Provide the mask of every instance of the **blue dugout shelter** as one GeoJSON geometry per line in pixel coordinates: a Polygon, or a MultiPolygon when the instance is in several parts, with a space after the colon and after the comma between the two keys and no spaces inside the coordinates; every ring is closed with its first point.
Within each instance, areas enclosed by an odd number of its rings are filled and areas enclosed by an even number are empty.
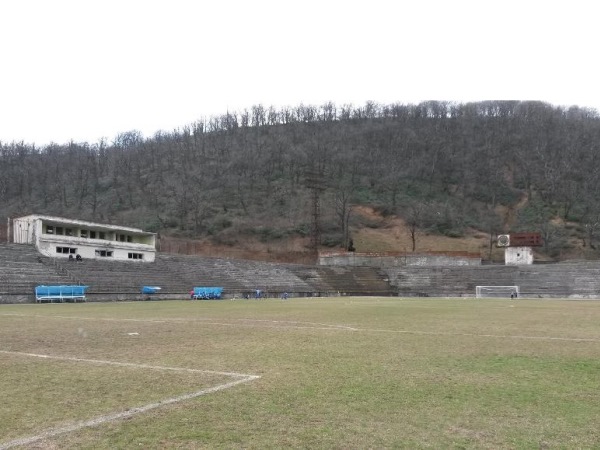
{"type": "Polygon", "coordinates": [[[192,299],[221,299],[223,288],[221,287],[193,287],[192,299]]]}
{"type": "Polygon", "coordinates": [[[159,293],[159,292],[161,289],[161,287],[155,286],[143,286],[142,289],[142,294],[154,294],[159,293]]]}
{"type": "Polygon", "coordinates": [[[36,302],[50,301],[48,302],[56,301],[60,302],[65,301],[76,301],[78,300],[85,301],[85,292],[88,286],[72,285],[59,285],[53,286],[39,285],[35,289],[36,302]]]}

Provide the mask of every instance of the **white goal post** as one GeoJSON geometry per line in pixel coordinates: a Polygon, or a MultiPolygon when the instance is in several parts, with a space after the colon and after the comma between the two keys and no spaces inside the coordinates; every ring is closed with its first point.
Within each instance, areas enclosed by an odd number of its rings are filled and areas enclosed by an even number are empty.
{"type": "Polygon", "coordinates": [[[518,298],[520,294],[519,286],[476,286],[476,298],[518,298]]]}

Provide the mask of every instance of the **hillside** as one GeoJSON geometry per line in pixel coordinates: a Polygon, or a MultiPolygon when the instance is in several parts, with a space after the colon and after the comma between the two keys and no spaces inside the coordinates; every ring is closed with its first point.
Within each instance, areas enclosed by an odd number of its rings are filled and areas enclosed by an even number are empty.
{"type": "Polygon", "coordinates": [[[323,249],[345,249],[352,241],[357,251],[413,251],[456,249],[480,252],[484,258],[496,259],[490,248],[490,237],[507,232],[540,231],[545,241],[540,253],[541,259],[598,258],[600,219],[600,173],[592,168],[600,166],[600,118],[596,112],[575,107],[561,108],[538,102],[496,101],[462,104],[430,101],[417,105],[326,105],[276,109],[259,105],[146,138],[136,131],[122,133],[111,142],[55,144],[42,148],[22,143],[0,143],[0,219],[34,213],[127,225],[159,233],[164,241],[176,239],[197,251],[215,249],[237,253],[287,254],[289,258],[302,260],[318,244],[323,249]]]}
{"type": "MultiPolygon", "coordinates": [[[[163,237],[162,242],[164,251],[176,253],[204,255],[208,256],[310,264],[314,262],[310,237],[285,238],[266,242],[256,239],[245,239],[236,246],[216,244],[209,239],[197,240],[163,237]]],[[[357,206],[354,213],[369,222],[370,226],[359,226],[352,229],[353,242],[356,252],[401,252],[409,253],[413,250],[410,229],[401,217],[384,217],[371,206],[357,206]]],[[[450,237],[418,230],[416,239],[417,245],[415,252],[466,252],[481,255],[482,259],[498,262],[504,261],[504,250],[496,247],[494,241],[490,246],[490,236],[484,232],[471,228],[461,237],[450,237]]],[[[557,260],[586,259],[595,259],[594,253],[586,252],[577,239],[573,237],[569,251],[565,249],[557,260]]],[[[554,260],[537,248],[534,252],[536,261],[554,260]]],[[[322,251],[337,250],[334,248],[321,248],[322,251]]]]}

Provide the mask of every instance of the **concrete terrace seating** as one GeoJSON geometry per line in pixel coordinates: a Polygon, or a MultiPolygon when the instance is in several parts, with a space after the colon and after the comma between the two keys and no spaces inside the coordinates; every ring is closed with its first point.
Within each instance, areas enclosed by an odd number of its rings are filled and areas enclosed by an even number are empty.
{"type": "Polygon", "coordinates": [[[411,266],[382,268],[345,266],[319,266],[275,263],[159,253],[154,264],[135,261],[84,260],[80,262],[41,256],[32,246],[19,244],[0,244],[0,302],[30,302],[35,300],[34,290],[37,285],[89,285],[86,295],[88,300],[110,300],[145,299],[141,291],[143,286],[157,286],[162,288],[152,298],[165,298],[188,299],[192,287],[213,286],[223,287],[223,298],[252,296],[257,289],[268,297],[279,297],[285,293],[302,296],[353,295],[474,297],[476,286],[519,286],[522,297],[547,297],[600,298],[600,262],[588,261],[520,266],[489,265],[475,266],[411,266]]]}
{"type": "Polygon", "coordinates": [[[385,269],[391,284],[397,288],[398,295],[405,296],[432,296],[451,297],[474,296],[477,285],[515,285],[518,271],[517,267],[511,266],[453,266],[421,267],[411,266],[403,268],[394,267],[385,269]]]}
{"type": "Polygon", "coordinates": [[[93,297],[115,295],[131,296],[139,294],[142,286],[150,285],[162,287],[158,297],[188,298],[190,290],[196,286],[223,286],[223,294],[228,297],[242,296],[259,289],[267,296],[278,296],[284,292],[306,295],[312,295],[316,292],[337,292],[336,288],[323,283],[318,275],[315,282],[307,282],[296,274],[299,266],[230,259],[168,254],[158,254],[154,263],[148,263],[124,261],[85,260],[80,262],[72,261],[60,261],[60,265],[84,284],[89,285],[88,296],[93,297]]]}
{"type": "Polygon", "coordinates": [[[330,295],[340,293],[368,295],[393,295],[394,291],[387,282],[387,276],[378,269],[366,267],[325,267],[290,264],[282,264],[243,260],[168,254],[159,254],[156,259],[177,273],[180,277],[188,280],[190,286],[222,286],[226,295],[248,295],[258,289],[266,296],[279,296],[285,292],[303,296],[330,295]]]}
{"type": "Polygon", "coordinates": [[[520,283],[522,296],[539,297],[600,297],[600,263],[595,261],[583,261],[579,262],[565,262],[561,263],[525,266],[520,267],[518,283],[520,283]]]}
{"type": "Polygon", "coordinates": [[[50,258],[46,258],[40,255],[33,246],[18,244],[12,244],[0,243],[0,302],[20,302],[33,299],[35,287],[39,285],[62,285],[73,284],[74,280],[54,265],[50,258]]]}
{"type": "Polygon", "coordinates": [[[165,254],[157,255],[157,260],[179,274],[180,277],[187,280],[189,286],[218,286],[223,287],[223,294],[229,296],[242,296],[258,289],[268,296],[273,296],[283,292],[310,293],[314,292],[314,287],[297,276],[293,271],[294,265],[277,264],[244,260],[235,260],[220,258],[165,254]]]}
{"type": "Polygon", "coordinates": [[[507,286],[516,285],[520,287],[521,297],[550,297],[554,298],[565,297],[600,297],[600,262],[591,261],[587,262],[544,264],[516,266],[495,265],[473,266],[458,266],[386,268],[390,282],[401,296],[444,296],[451,297],[474,296],[476,286],[507,286]]]}
{"type": "Polygon", "coordinates": [[[308,296],[341,294],[354,295],[446,296],[451,297],[474,296],[476,285],[519,285],[522,296],[543,297],[600,297],[600,263],[595,261],[521,266],[490,265],[474,266],[414,266],[383,268],[338,266],[316,266],[272,263],[244,260],[159,253],[154,263],[126,262],[93,260],[80,262],[60,261],[79,282],[90,286],[89,294],[139,294],[142,285],[161,286],[160,295],[172,298],[189,298],[189,291],[196,286],[221,286],[225,297],[236,297],[248,295],[258,289],[267,297],[279,296],[285,292],[296,295],[308,296]]]}
{"type": "Polygon", "coordinates": [[[230,262],[226,259],[167,254],[159,254],[156,259],[157,263],[167,267],[172,271],[177,273],[184,282],[188,292],[195,286],[218,286],[223,287],[225,293],[240,292],[245,289],[244,281],[236,264],[230,262]]]}
{"type": "Polygon", "coordinates": [[[381,269],[361,266],[360,267],[340,266],[299,266],[293,269],[300,277],[310,282],[314,288],[314,292],[322,292],[328,294],[340,293],[342,295],[369,295],[390,296],[395,294],[395,290],[390,285],[386,274],[381,269]]]}
{"type": "Polygon", "coordinates": [[[75,277],[83,283],[89,286],[88,295],[92,297],[102,294],[127,295],[129,296],[141,294],[142,287],[150,285],[161,287],[161,294],[178,294],[183,295],[189,290],[185,280],[179,277],[177,273],[173,272],[166,266],[159,261],[155,263],[145,263],[137,261],[112,261],[85,259],[81,261],[61,261],[60,265],[75,277]]]}

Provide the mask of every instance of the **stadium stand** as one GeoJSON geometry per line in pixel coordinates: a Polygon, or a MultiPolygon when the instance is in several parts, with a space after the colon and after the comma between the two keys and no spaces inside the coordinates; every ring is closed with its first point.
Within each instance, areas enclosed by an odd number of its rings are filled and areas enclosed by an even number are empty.
{"type": "Polygon", "coordinates": [[[432,267],[414,266],[409,266],[404,268],[386,268],[385,271],[388,275],[391,284],[397,288],[398,295],[405,296],[445,296],[450,297],[471,296],[475,294],[476,285],[510,285],[515,284],[514,280],[518,271],[516,266],[437,266],[432,267]]]}
{"type": "Polygon", "coordinates": [[[261,290],[261,297],[303,296],[353,295],[474,297],[476,286],[519,286],[521,297],[551,297],[600,298],[600,262],[592,261],[516,266],[494,265],[470,266],[404,266],[380,268],[360,266],[323,266],[269,263],[255,261],[158,253],[154,263],[85,259],[81,261],[72,261],[41,256],[32,245],[14,244],[0,244],[0,303],[36,302],[35,287],[41,285],[87,285],[86,301],[144,300],[149,296],[143,293],[143,286],[161,286],[160,290],[151,295],[157,299],[189,299],[191,287],[216,286],[222,288],[222,298],[254,298],[255,290],[261,290]]]}
{"type": "Polygon", "coordinates": [[[540,264],[513,266],[497,265],[469,266],[385,268],[391,285],[395,287],[399,296],[442,296],[451,297],[474,296],[476,286],[507,286],[514,285],[520,287],[520,297],[539,298],[547,297],[554,298],[600,298],[600,262],[588,261],[547,264],[540,264]]]}
{"type": "Polygon", "coordinates": [[[326,295],[333,293],[338,293],[341,295],[351,295],[390,296],[395,295],[396,291],[389,283],[387,275],[382,270],[378,268],[359,266],[297,266],[290,268],[300,277],[310,282],[313,287],[315,292],[322,292],[326,295]]]}
{"type": "Polygon", "coordinates": [[[33,246],[28,245],[0,243],[0,303],[12,303],[31,302],[34,298],[35,287],[39,285],[63,285],[78,284],[76,279],[66,272],[57,267],[50,258],[42,257],[33,246]]]}
{"type": "MultiPolygon", "coordinates": [[[[302,265],[268,263],[254,261],[158,253],[154,263],[85,259],[81,261],[58,260],[41,256],[31,246],[11,244],[0,247],[11,251],[0,251],[0,259],[8,265],[24,260],[29,269],[28,282],[19,289],[20,294],[29,293],[30,301],[33,297],[34,287],[41,284],[84,284],[89,287],[86,293],[88,301],[146,299],[147,295],[142,292],[144,286],[160,286],[161,290],[152,298],[189,298],[189,291],[192,286],[218,286],[223,288],[223,296],[227,298],[238,297],[254,297],[253,292],[261,290],[261,297],[280,297],[285,291],[290,296],[322,296],[338,294],[357,295],[394,295],[395,291],[390,287],[385,275],[378,269],[363,267],[325,267],[302,265]],[[44,276],[38,276],[39,267],[44,270],[44,276]]],[[[8,275],[13,287],[18,277],[8,275]]],[[[1,301],[14,303],[15,297],[1,301]]],[[[14,286],[10,292],[16,292],[14,286]]]]}
{"type": "Polygon", "coordinates": [[[154,263],[147,263],[124,261],[114,261],[87,259],[79,262],[61,261],[58,264],[89,286],[88,295],[89,300],[106,298],[110,297],[117,300],[134,299],[147,294],[142,292],[142,286],[160,286],[160,295],[173,293],[178,294],[185,292],[187,284],[185,279],[180,277],[178,273],[170,270],[168,266],[158,261],[154,263]]]}

